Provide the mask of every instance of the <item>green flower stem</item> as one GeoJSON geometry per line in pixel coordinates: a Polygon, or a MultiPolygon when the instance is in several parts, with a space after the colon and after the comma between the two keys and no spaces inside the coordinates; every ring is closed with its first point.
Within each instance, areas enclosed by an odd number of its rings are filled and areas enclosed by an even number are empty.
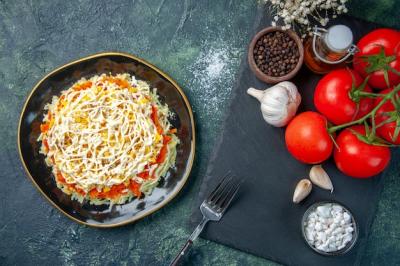
{"type": "MultiPolygon", "coordinates": [[[[400,84],[399,84],[389,93],[383,96],[382,100],[380,102],[374,109],[364,116],[359,119],[343,124],[335,126],[329,127],[328,130],[330,134],[331,134],[346,127],[363,123],[365,121],[369,118],[373,118],[372,121],[373,127],[371,132],[375,132],[376,128],[374,121],[374,117],[379,108],[389,100],[391,100],[396,93],[400,91],[400,84]]],[[[373,93],[372,93],[372,94],[376,95],[373,93]]]]}

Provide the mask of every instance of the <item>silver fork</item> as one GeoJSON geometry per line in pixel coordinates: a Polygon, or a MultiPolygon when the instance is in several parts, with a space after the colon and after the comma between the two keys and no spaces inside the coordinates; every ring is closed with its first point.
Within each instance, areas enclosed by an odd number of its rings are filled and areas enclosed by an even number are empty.
{"type": "Polygon", "coordinates": [[[198,226],[195,229],[189,238],[184,246],[179,253],[171,263],[170,266],[174,266],[179,265],[182,261],[184,257],[190,249],[194,241],[199,235],[209,221],[219,221],[229,206],[233,199],[239,189],[241,182],[234,179],[230,173],[227,173],[211,194],[204,200],[200,206],[200,210],[203,216],[202,220],[198,226]]]}

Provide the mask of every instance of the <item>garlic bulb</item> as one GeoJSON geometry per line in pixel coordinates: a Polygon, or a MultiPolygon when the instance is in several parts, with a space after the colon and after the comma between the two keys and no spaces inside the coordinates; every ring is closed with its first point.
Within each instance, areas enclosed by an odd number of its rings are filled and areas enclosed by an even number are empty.
{"type": "Polygon", "coordinates": [[[288,81],[284,81],[277,84],[263,91],[252,88],[247,89],[248,94],[256,98],[260,101],[261,105],[261,110],[264,120],[268,123],[274,126],[278,127],[282,127],[288,124],[288,123],[295,115],[299,105],[301,101],[301,97],[298,92],[297,88],[293,83],[288,81]]]}

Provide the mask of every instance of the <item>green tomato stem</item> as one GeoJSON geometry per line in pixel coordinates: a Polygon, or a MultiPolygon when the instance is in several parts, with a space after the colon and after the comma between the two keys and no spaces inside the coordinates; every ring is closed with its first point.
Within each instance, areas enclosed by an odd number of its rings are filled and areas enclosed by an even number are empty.
{"type": "Polygon", "coordinates": [[[358,94],[359,96],[364,97],[374,98],[383,97],[386,95],[384,94],[373,93],[369,92],[359,91],[358,94]]]}
{"type": "MultiPolygon", "coordinates": [[[[400,85],[399,83],[392,91],[385,95],[383,95],[382,99],[379,104],[372,109],[369,113],[358,119],[350,122],[339,125],[333,126],[328,128],[328,132],[331,134],[346,127],[363,123],[365,121],[369,118],[374,117],[379,108],[389,100],[392,99],[395,94],[400,91],[400,85]]],[[[376,128],[374,119],[372,119],[372,132],[376,132],[376,128]]],[[[370,93],[374,95],[378,95],[380,94],[370,93]]]]}

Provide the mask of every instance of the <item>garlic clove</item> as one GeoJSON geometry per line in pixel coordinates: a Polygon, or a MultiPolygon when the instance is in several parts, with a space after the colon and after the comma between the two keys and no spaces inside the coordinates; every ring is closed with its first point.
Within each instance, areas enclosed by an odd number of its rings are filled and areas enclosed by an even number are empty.
{"type": "Polygon", "coordinates": [[[321,165],[314,165],[311,169],[309,175],[310,179],[312,182],[314,184],[324,189],[328,190],[332,193],[334,189],[333,186],[333,185],[329,176],[326,172],[322,167],[321,165]]]}
{"type": "Polygon", "coordinates": [[[307,179],[301,179],[296,186],[293,197],[293,202],[295,203],[299,203],[309,195],[312,189],[312,183],[307,179]]]}

